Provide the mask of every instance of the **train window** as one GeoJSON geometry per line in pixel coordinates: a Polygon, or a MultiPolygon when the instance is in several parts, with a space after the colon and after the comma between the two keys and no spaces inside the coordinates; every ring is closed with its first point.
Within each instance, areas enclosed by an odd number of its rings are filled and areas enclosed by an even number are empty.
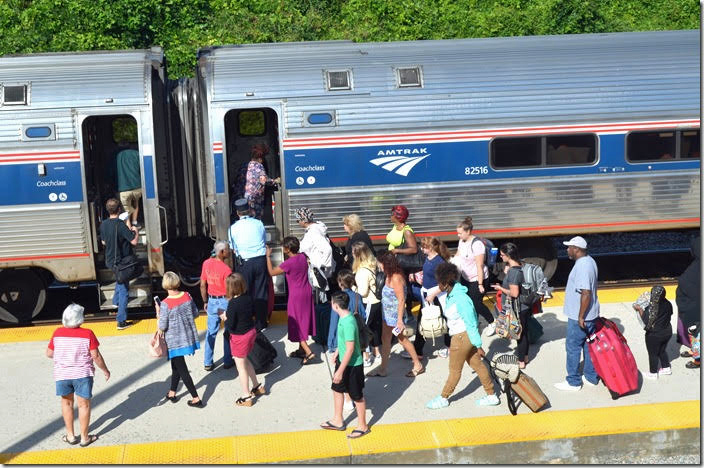
{"type": "Polygon", "coordinates": [[[263,136],[266,132],[266,121],[264,111],[260,110],[248,110],[244,111],[240,111],[238,115],[239,136],[263,136]]]}
{"type": "Polygon", "coordinates": [[[124,117],[119,117],[112,120],[112,135],[114,143],[123,143],[136,144],[138,141],[137,121],[132,117],[126,116],[124,117]]]}
{"type": "Polygon", "coordinates": [[[352,89],[351,81],[350,70],[340,70],[334,71],[329,69],[326,73],[327,88],[329,91],[348,90],[352,89]]]}
{"type": "Polygon", "coordinates": [[[548,136],[544,137],[546,141],[546,166],[573,165],[579,165],[590,164],[594,162],[596,158],[596,139],[595,135],[589,134],[579,134],[575,135],[570,135],[548,136]]]}
{"type": "Polygon", "coordinates": [[[539,166],[541,163],[541,137],[508,137],[494,139],[491,144],[491,158],[492,166],[496,168],[505,168],[526,167],[539,166]]]}
{"type": "Polygon", "coordinates": [[[680,157],[683,159],[696,159],[700,158],[700,130],[681,131],[680,157]]]}
{"type": "Polygon", "coordinates": [[[305,113],[305,126],[319,126],[323,125],[330,126],[335,126],[334,117],[334,112],[330,111],[326,112],[315,112],[305,113]]]}
{"type": "Polygon", "coordinates": [[[3,85],[3,94],[2,105],[28,105],[28,85],[23,84],[21,85],[3,85]]]}
{"type": "Polygon", "coordinates": [[[627,151],[627,160],[636,162],[674,159],[676,154],[676,144],[675,131],[649,131],[647,132],[632,132],[627,135],[626,143],[627,151]]]}
{"type": "Polygon", "coordinates": [[[402,88],[422,87],[422,76],[420,67],[413,67],[411,68],[396,68],[397,87],[402,88]]]}
{"type": "Polygon", "coordinates": [[[31,139],[33,140],[40,139],[42,140],[55,139],[54,134],[54,130],[53,125],[46,125],[38,126],[23,126],[23,140],[27,141],[31,139]]]}

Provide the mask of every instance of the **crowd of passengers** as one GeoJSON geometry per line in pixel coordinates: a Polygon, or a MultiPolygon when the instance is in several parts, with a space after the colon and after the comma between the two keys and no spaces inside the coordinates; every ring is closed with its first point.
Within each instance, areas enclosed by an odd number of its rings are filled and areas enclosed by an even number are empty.
{"type": "MultiPolygon", "coordinates": [[[[204,347],[204,371],[213,371],[216,339],[223,321],[223,368],[237,367],[241,391],[234,405],[248,407],[268,392],[247,357],[252,351],[257,333],[267,328],[273,301],[272,276],[285,275],[287,286],[288,339],[298,347],[287,356],[305,366],[323,362],[311,349],[310,338],[322,335],[321,324],[328,332],[324,343],[335,366],[332,385],[334,415],[320,426],[325,429],[345,431],[343,411],[356,409],[359,424],[347,437],[356,439],[370,432],[365,416],[364,379],[388,377],[391,345],[395,339],[403,347],[402,357],[410,360],[406,378],[423,378],[428,348],[416,325],[414,333],[405,333],[414,299],[423,307],[432,304],[440,306],[448,328],[436,356],[447,359],[449,374],[439,394],[425,404],[428,409],[446,408],[466,362],[478,377],[485,393],[475,401],[478,407],[498,405],[500,401],[484,359],[483,338],[495,333],[496,312],[507,306],[519,311],[518,317],[524,331],[533,312],[529,305],[520,303],[523,278],[521,257],[516,243],[501,244],[499,251],[503,281],[490,284],[486,245],[475,234],[471,216],[457,224],[458,247],[452,256],[443,241],[435,237],[417,238],[408,222],[410,212],[403,204],[392,207],[390,214],[391,228],[386,237],[387,247],[376,251],[359,215],[348,214],[342,220],[349,239],[343,251],[337,253],[327,234],[327,228],[309,208],[298,209],[295,214],[304,236],[283,238],[284,261],[274,267],[259,210],[252,209],[252,199],[242,198],[234,203],[239,218],[230,228],[227,239],[215,243],[212,257],[203,261],[200,290],[207,316],[205,338],[201,344],[195,322],[200,312],[190,294],[181,290],[178,274],[165,272],[162,285],[167,294],[156,306],[158,333],[165,342],[173,376],[165,398],[176,404],[178,383],[182,381],[192,397],[186,402],[192,408],[204,408],[184,358],[204,347]],[[489,290],[500,292],[501,302],[493,313],[483,302],[489,290]],[[420,250],[424,254],[421,268],[403,269],[420,250]],[[360,334],[370,330],[369,346],[362,348],[360,334]],[[479,315],[488,323],[480,331],[479,315]],[[326,311],[329,321],[321,319],[321,310],[326,311]]],[[[107,380],[111,375],[98,349],[99,342],[91,330],[82,327],[83,307],[72,303],[63,313],[63,326],[55,331],[46,353],[54,359],[54,374],[66,429],[63,442],[87,446],[98,438],[88,433],[94,366],[102,370],[107,380]],[[74,394],[78,405],[80,436],[74,433],[74,394]]],[[[589,355],[586,339],[594,330],[600,309],[597,291],[598,271],[584,238],[577,236],[563,243],[574,264],[565,289],[564,312],[567,317],[565,354],[566,378],[554,386],[561,391],[579,391],[583,385],[597,385],[599,380],[589,355]]],[[[699,367],[698,323],[700,303],[698,238],[693,244],[694,261],[680,279],[677,291],[678,341],[689,349],[682,354],[693,357],[686,367],[699,367]]],[[[673,309],[662,287],[656,285],[645,300],[633,305],[641,313],[646,306],[658,311],[645,337],[650,367],[642,376],[653,379],[673,373],[665,349],[672,334],[670,319],[673,309]]],[[[515,353],[521,369],[529,365],[529,335],[523,332],[516,342],[515,353]]]]}

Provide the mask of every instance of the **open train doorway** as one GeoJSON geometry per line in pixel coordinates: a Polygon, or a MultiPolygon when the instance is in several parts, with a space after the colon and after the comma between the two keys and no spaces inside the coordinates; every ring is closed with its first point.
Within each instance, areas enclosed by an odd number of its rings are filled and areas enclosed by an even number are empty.
{"type": "MultiPolygon", "coordinates": [[[[232,223],[236,218],[234,204],[236,200],[243,197],[246,189],[251,189],[247,185],[247,168],[254,155],[262,154],[262,164],[267,177],[271,179],[281,178],[281,171],[279,134],[279,125],[277,113],[270,108],[231,109],[225,116],[225,152],[227,160],[228,179],[230,183],[229,191],[231,218],[232,223]]],[[[261,218],[271,239],[279,239],[282,227],[282,215],[280,199],[279,184],[266,183],[261,196],[262,209],[261,218]]]]}
{"type": "MultiPolygon", "coordinates": [[[[86,195],[90,213],[92,245],[97,264],[100,265],[105,261],[102,255],[103,247],[98,236],[100,223],[109,216],[104,205],[109,198],[121,199],[120,192],[128,186],[136,192],[141,189],[141,181],[138,181],[139,171],[135,174],[131,171],[125,171],[125,167],[119,167],[117,162],[118,154],[122,152],[139,152],[137,120],[129,115],[111,115],[107,116],[90,116],[83,121],[82,128],[86,195]],[[131,187],[138,182],[139,187],[131,187]]],[[[138,225],[144,225],[143,216],[144,211],[142,197],[134,197],[129,201],[135,203],[137,220],[138,225]]]]}

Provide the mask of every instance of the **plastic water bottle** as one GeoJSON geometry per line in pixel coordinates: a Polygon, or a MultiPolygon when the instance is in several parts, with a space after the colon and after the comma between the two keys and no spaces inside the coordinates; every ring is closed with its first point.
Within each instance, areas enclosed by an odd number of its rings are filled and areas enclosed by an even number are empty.
{"type": "Polygon", "coordinates": [[[490,251],[488,265],[494,265],[496,262],[497,257],[498,253],[498,248],[494,247],[493,249],[492,247],[490,251]]]}

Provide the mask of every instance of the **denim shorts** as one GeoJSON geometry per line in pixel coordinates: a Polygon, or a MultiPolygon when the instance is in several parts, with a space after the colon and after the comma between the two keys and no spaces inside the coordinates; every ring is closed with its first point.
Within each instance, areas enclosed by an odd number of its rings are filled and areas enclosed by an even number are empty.
{"type": "Polygon", "coordinates": [[[69,379],[56,381],[56,396],[66,396],[73,393],[82,398],[87,399],[91,399],[92,395],[93,377],[86,377],[75,379],[69,379]]]}

